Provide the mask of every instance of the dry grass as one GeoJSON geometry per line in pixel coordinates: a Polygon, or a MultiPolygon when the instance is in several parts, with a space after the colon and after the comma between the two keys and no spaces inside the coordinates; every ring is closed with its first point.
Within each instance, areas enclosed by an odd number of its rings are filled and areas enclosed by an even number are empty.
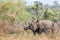
{"type": "Polygon", "coordinates": [[[50,36],[51,35],[46,35],[43,33],[40,35],[35,35],[37,36],[33,35],[34,34],[30,31],[27,32],[29,33],[24,32],[18,33],[20,34],[16,33],[12,34],[8,34],[0,33],[0,40],[60,40],[60,33],[55,34],[55,37],[51,39],[50,36]]]}

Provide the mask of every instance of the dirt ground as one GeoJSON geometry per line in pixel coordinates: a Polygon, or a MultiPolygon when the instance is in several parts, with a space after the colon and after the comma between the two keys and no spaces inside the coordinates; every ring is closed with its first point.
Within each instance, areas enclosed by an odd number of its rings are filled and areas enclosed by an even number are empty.
{"type": "Polygon", "coordinates": [[[37,34],[36,36],[32,34],[34,33],[30,32],[27,32],[29,33],[23,32],[19,33],[9,34],[0,33],[0,40],[60,40],[60,33],[57,33],[53,38],[49,38],[52,36],[50,35],[45,35],[45,33],[43,33],[40,35],[37,34]]]}

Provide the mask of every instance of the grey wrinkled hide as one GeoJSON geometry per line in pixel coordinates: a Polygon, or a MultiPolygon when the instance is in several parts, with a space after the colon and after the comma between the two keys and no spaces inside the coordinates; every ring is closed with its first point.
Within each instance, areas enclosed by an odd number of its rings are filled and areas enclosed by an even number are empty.
{"type": "Polygon", "coordinates": [[[49,30],[49,32],[53,32],[54,28],[54,25],[52,21],[50,20],[39,20],[39,23],[38,21],[37,25],[39,28],[41,32],[43,32],[47,33],[49,30]],[[53,26],[52,27],[52,25],[53,25],[53,26]]]}

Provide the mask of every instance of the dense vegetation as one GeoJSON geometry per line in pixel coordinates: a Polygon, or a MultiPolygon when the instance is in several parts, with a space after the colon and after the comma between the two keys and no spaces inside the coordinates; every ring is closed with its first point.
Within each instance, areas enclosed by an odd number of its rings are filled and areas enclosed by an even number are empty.
{"type": "MultiPolygon", "coordinates": [[[[5,28],[8,24],[10,27],[11,25],[14,26],[14,24],[19,23],[19,22],[23,22],[23,23],[27,24],[28,21],[30,21],[32,19],[32,17],[36,18],[36,19],[49,19],[49,20],[53,20],[53,21],[59,21],[60,19],[59,17],[60,17],[60,12],[59,11],[60,6],[57,5],[58,4],[55,0],[54,5],[51,6],[50,5],[44,5],[40,2],[39,1],[36,1],[34,2],[34,5],[26,5],[24,0],[16,0],[16,1],[10,0],[8,1],[8,0],[5,1],[4,0],[0,1],[0,27],[2,27],[2,25],[4,25],[3,28],[5,30],[4,28],[5,28]],[[6,23],[6,26],[5,26],[6,23]],[[57,6],[56,5],[57,5],[57,6]]],[[[7,28],[8,30],[9,28],[7,28]]]]}

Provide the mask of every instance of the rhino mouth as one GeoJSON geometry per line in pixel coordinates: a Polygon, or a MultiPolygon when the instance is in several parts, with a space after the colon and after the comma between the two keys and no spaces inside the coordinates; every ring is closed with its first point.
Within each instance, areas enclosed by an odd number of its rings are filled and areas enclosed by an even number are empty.
{"type": "Polygon", "coordinates": [[[29,28],[28,27],[24,27],[24,30],[28,30],[29,28]]]}

